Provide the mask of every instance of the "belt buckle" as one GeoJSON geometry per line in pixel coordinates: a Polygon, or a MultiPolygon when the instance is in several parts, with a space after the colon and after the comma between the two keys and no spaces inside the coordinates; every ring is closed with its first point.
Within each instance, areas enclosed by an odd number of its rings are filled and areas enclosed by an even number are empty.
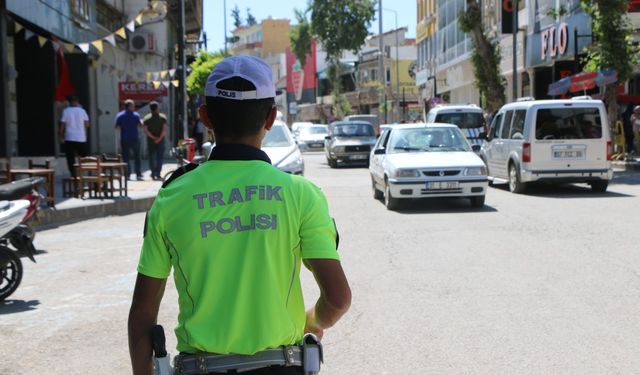
{"type": "Polygon", "coordinates": [[[294,351],[293,346],[285,346],[283,350],[285,361],[284,367],[289,367],[294,365],[295,364],[294,351]]]}

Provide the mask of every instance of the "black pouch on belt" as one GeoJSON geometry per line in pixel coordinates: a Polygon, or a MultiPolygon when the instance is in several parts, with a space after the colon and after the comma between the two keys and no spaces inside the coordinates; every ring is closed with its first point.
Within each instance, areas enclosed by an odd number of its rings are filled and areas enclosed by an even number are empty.
{"type": "Polygon", "coordinates": [[[322,345],[314,334],[305,334],[303,338],[302,346],[303,350],[303,363],[304,371],[305,375],[314,375],[319,373],[321,364],[323,361],[323,356],[322,345]]]}

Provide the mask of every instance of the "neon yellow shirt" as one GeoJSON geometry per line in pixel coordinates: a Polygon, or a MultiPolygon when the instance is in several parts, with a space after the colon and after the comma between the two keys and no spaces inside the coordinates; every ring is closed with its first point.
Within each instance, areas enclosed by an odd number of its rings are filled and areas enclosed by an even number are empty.
{"type": "Polygon", "coordinates": [[[264,161],[211,160],[179,178],[160,191],[148,214],[138,272],[154,278],[167,278],[172,267],[179,296],[179,315],[176,330],[178,352],[198,352],[251,354],[266,349],[300,342],[305,324],[305,308],[299,279],[301,259],[339,259],[336,249],[336,232],[334,223],[329,214],[326,199],[320,189],[304,178],[284,173],[264,161]]]}

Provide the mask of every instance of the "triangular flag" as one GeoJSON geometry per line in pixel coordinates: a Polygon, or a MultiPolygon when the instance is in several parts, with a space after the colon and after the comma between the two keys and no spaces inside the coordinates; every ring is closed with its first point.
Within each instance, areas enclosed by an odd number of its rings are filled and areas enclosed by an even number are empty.
{"type": "Polygon", "coordinates": [[[169,72],[170,77],[173,78],[175,74],[176,70],[177,69],[170,69],[169,72]]]}
{"type": "Polygon", "coordinates": [[[75,49],[75,45],[70,43],[63,43],[63,46],[65,50],[69,53],[72,53],[75,49]]]}
{"type": "Polygon", "coordinates": [[[40,36],[36,37],[38,38],[38,45],[39,43],[40,47],[43,47],[45,45],[48,40],[44,37],[40,36]]]}
{"type": "Polygon", "coordinates": [[[179,85],[179,80],[173,80],[170,82],[174,85],[173,86],[177,88],[179,85]]]}
{"type": "Polygon", "coordinates": [[[168,88],[170,84],[170,82],[168,81],[162,81],[162,85],[166,88],[168,88]]]}
{"type": "Polygon", "coordinates": [[[161,82],[159,81],[154,81],[152,82],[153,84],[154,89],[158,89],[161,85],[161,82]]]}
{"type": "Polygon", "coordinates": [[[139,25],[143,24],[142,23],[143,16],[144,15],[140,14],[135,18],[135,22],[139,25]]]}
{"type": "Polygon", "coordinates": [[[146,72],[145,74],[147,82],[148,81],[152,80],[151,79],[151,74],[150,72],[146,72]]]}
{"type": "Polygon", "coordinates": [[[15,22],[15,33],[16,33],[20,32],[23,28],[23,26],[17,22],[15,22]]]}
{"type": "Polygon", "coordinates": [[[106,37],[102,39],[107,42],[113,46],[117,45],[116,44],[115,39],[115,35],[113,34],[111,34],[106,37]]]}
{"type": "Polygon", "coordinates": [[[29,40],[30,39],[35,35],[32,31],[25,29],[25,31],[24,36],[25,40],[29,40]]]}
{"type": "Polygon", "coordinates": [[[135,31],[135,20],[133,20],[128,23],[127,22],[126,28],[130,31],[132,32],[135,31]]]}
{"type": "Polygon", "coordinates": [[[160,72],[160,76],[163,80],[164,79],[167,77],[168,71],[162,71],[160,72]]]}
{"type": "Polygon", "coordinates": [[[115,35],[117,35],[121,37],[122,39],[126,39],[126,31],[124,27],[123,27],[119,29],[115,32],[115,35]]]}
{"type": "Polygon", "coordinates": [[[89,52],[90,44],[88,43],[81,43],[77,45],[80,49],[81,50],[86,54],[89,52]]]}
{"type": "Polygon", "coordinates": [[[52,46],[53,46],[55,52],[56,52],[61,48],[60,44],[56,42],[52,42],[52,46]]]}
{"type": "Polygon", "coordinates": [[[103,45],[103,41],[101,40],[96,40],[92,42],[91,41],[91,46],[92,45],[101,53],[103,53],[104,48],[103,45]]]}

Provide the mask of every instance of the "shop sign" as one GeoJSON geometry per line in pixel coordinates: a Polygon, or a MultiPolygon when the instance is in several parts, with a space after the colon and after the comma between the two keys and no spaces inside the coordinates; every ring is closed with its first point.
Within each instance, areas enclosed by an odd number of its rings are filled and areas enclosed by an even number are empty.
{"type": "Polygon", "coordinates": [[[565,22],[560,24],[546,29],[541,32],[541,49],[540,51],[542,60],[546,60],[548,55],[552,59],[558,56],[563,56],[567,52],[568,42],[568,26],[565,22]]]}

